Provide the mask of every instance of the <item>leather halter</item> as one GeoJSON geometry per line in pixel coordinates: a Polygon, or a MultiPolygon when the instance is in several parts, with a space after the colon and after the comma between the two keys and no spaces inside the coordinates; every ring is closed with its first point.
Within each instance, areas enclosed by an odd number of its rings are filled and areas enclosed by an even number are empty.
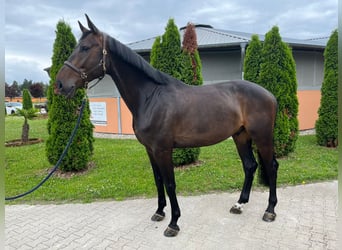
{"type": "Polygon", "coordinates": [[[106,73],[106,63],[105,58],[107,54],[107,50],[105,48],[105,38],[106,38],[105,34],[102,34],[103,40],[102,58],[98,64],[96,65],[91,69],[87,73],[78,68],[70,62],[65,60],[64,65],[68,67],[77,73],[84,82],[84,87],[89,89],[93,87],[100,81],[103,79],[106,73]],[[97,82],[88,88],[88,85],[89,81],[87,80],[89,73],[90,73],[98,68],[98,67],[102,67],[103,73],[103,75],[99,77],[97,82]]]}

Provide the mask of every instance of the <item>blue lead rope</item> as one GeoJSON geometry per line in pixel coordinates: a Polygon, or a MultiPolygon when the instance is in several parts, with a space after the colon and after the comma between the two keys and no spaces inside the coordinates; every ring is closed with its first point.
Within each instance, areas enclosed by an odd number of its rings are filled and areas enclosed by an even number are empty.
{"type": "Polygon", "coordinates": [[[33,192],[43,185],[52,175],[58,168],[59,167],[67,152],[75,136],[80,124],[84,109],[86,105],[86,99],[85,97],[82,101],[80,112],[75,126],[67,144],[59,159],[54,167],[46,177],[39,183],[34,187],[28,191],[24,193],[11,197],[5,197],[5,200],[8,201],[14,200],[25,196],[33,192]]]}

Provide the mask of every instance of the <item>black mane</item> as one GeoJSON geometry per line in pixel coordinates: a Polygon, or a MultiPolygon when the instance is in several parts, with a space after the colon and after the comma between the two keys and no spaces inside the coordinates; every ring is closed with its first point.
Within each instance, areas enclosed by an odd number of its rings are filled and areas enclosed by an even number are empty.
{"type": "Polygon", "coordinates": [[[107,36],[107,40],[110,50],[122,59],[127,63],[133,66],[137,69],[144,73],[150,78],[160,85],[166,85],[172,82],[182,82],[177,79],[154,68],[143,58],[138,54],[134,51],[125,45],[108,35],[107,36]]]}

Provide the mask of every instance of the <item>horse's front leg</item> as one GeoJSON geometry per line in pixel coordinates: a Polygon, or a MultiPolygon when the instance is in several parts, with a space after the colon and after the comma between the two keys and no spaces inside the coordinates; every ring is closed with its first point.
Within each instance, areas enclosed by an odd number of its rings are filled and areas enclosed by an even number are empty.
{"type": "Polygon", "coordinates": [[[164,208],[166,205],[166,200],[165,196],[164,185],[162,177],[158,167],[155,161],[152,153],[147,150],[147,151],[153,171],[155,183],[157,189],[158,195],[158,207],[156,212],[152,215],[151,220],[154,221],[162,221],[165,217],[164,208]]]}
{"type": "Polygon", "coordinates": [[[167,228],[164,232],[164,235],[168,237],[173,237],[177,235],[180,230],[177,222],[181,214],[176,195],[176,184],[174,174],[174,168],[172,162],[172,149],[168,150],[160,151],[154,153],[155,159],[160,171],[166,191],[169,197],[172,212],[171,213],[171,220],[167,228]]]}

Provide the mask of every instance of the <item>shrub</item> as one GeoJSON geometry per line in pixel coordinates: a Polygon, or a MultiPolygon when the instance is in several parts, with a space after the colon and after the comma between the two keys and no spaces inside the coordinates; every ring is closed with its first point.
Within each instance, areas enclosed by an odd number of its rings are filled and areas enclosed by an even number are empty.
{"type": "Polygon", "coordinates": [[[180,166],[189,164],[193,163],[197,161],[200,153],[200,148],[176,148],[173,150],[172,159],[174,166],[180,166]]]}

